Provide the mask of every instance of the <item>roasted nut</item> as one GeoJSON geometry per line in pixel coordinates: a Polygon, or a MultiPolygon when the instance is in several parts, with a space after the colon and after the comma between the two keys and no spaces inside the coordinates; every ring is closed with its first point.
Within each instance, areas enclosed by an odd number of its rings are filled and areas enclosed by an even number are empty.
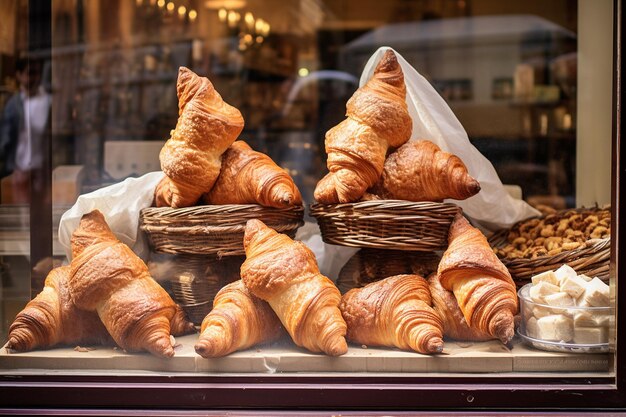
{"type": "Polygon", "coordinates": [[[564,242],[562,246],[563,250],[573,250],[579,248],[581,244],[578,242],[564,242]]]}
{"type": "Polygon", "coordinates": [[[582,221],[586,224],[598,223],[599,221],[598,217],[594,215],[589,215],[582,221]]]}
{"type": "Polygon", "coordinates": [[[561,247],[557,247],[553,249],[548,251],[548,254],[549,256],[553,256],[558,254],[562,252],[564,250],[561,247]]]}
{"type": "Polygon", "coordinates": [[[526,222],[522,223],[519,227],[519,230],[521,233],[526,232],[536,226],[540,223],[540,219],[531,219],[526,222]]]}
{"type": "Polygon", "coordinates": [[[510,231],[507,237],[507,241],[512,242],[518,237],[520,236],[518,232],[514,231],[510,231]]]}
{"type": "Polygon", "coordinates": [[[541,234],[542,237],[550,237],[555,235],[555,233],[554,229],[552,225],[549,225],[542,229],[540,234],[541,234]]]}
{"type": "Polygon", "coordinates": [[[590,235],[590,237],[594,239],[601,238],[607,235],[609,231],[608,230],[607,228],[602,226],[599,226],[595,228],[590,235]]]}

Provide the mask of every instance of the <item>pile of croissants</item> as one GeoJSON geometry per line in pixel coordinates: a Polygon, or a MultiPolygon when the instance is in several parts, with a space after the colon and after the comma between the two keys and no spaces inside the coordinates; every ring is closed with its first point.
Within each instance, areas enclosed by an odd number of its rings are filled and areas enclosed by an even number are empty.
{"type": "MultiPolygon", "coordinates": [[[[427,354],[443,352],[443,338],[475,341],[496,339],[509,344],[514,332],[514,317],[518,308],[515,286],[507,269],[494,254],[484,235],[459,213],[449,229],[448,246],[434,273],[425,278],[421,270],[387,277],[374,277],[363,288],[353,288],[342,295],[333,281],[320,273],[314,254],[306,245],[277,232],[258,220],[247,221],[243,242],[246,258],[240,270],[240,279],[222,288],[215,297],[212,311],[204,318],[195,350],[203,357],[218,357],[283,337],[287,333],[296,345],[316,353],[338,356],[347,353],[349,341],[358,345],[395,347],[427,354]]],[[[114,344],[127,351],[147,351],[161,357],[174,356],[175,336],[196,331],[181,309],[150,275],[145,263],[113,235],[101,213],[96,210],[83,216],[71,239],[72,257],[70,265],[54,269],[47,277],[43,291],[19,313],[9,330],[8,348],[17,351],[71,344],[114,344]]],[[[329,173],[316,185],[315,200],[326,204],[352,202],[364,199],[400,199],[412,201],[437,201],[469,198],[481,189],[477,181],[469,175],[461,160],[425,140],[409,142],[413,126],[405,100],[406,90],[402,70],[392,50],[387,52],[379,63],[372,78],[347,102],[347,118],[326,133],[329,173]]],[[[291,177],[264,154],[252,150],[244,141],[235,141],[244,127],[240,111],[224,102],[208,79],[181,67],[178,78],[179,120],[159,156],[165,176],[156,188],[154,201],[157,206],[179,208],[199,204],[256,204],[278,208],[302,204],[301,196],[291,177]]]]}
{"type": "Polygon", "coordinates": [[[443,151],[435,144],[427,140],[417,140],[409,142],[413,129],[413,124],[406,101],[406,88],[401,67],[393,51],[388,49],[377,65],[372,77],[348,99],[345,119],[326,133],[325,144],[329,173],[318,182],[314,194],[315,199],[322,204],[350,203],[365,199],[394,199],[418,202],[423,201],[439,202],[448,199],[462,200],[471,197],[480,191],[480,183],[470,175],[459,157],[443,151]]]}
{"type": "Polygon", "coordinates": [[[258,204],[263,206],[281,208],[302,204],[301,194],[290,176],[265,154],[255,151],[243,140],[236,141],[244,126],[244,120],[239,110],[224,101],[208,78],[199,76],[185,67],[181,67],[177,78],[177,91],[179,106],[179,117],[175,128],[159,154],[161,166],[165,176],[156,188],[154,202],[157,207],[183,208],[199,204],[258,204]]]}
{"type": "MultiPolygon", "coordinates": [[[[203,357],[218,357],[277,339],[287,332],[295,344],[308,350],[338,356],[347,353],[347,342],[370,346],[386,346],[426,353],[442,352],[444,335],[452,339],[476,341],[494,339],[507,343],[513,338],[514,318],[518,308],[515,286],[506,268],[496,257],[483,234],[459,214],[450,228],[448,249],[444,253],[436,273],[428,279],[416,274],[395,275],[349,291],[342,296],[332,280],[320,273],[314,254],[306,245],[268,227],[259,220],[248,220],[243,241],[247,257],[240,270],[241,279],[225,286],[215,297],[212,311],[204,318],[195,350],[203,357]]],[[[73,258],[70,265],[54,269],[47,277],[43,291],[19,313],[9,330],[8,350],[21,351],[71,344],[115,344],[127,351],[147,351],[161,357],[174,356],[175,336],[193,332],[194,328],[180,308],[150,275],[146,266],[129,248],[115,237],[100,212],[95,210],[83,216],[71,240],[73,258]]]]}

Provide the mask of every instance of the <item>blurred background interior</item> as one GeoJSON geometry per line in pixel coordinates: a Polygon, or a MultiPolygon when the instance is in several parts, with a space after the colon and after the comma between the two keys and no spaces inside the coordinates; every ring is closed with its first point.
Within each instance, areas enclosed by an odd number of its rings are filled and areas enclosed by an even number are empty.
{"type": "MultiPolygon", "coordinates": [[[[574,0],[528,0],[517,2],[490,0],[62,0],[52,1],[51,50],[28,52],[29,8],[28,0],[2,0],[0,11],[0,100],[4,141],[10,141],[11,100],[31,80],[33,105],[38,105],[41,129],[51,131],[53,226],[80,194],[134,176],[161,169],[157,154],[177,121],[176,77],[178,68],[183,65],[209,78],[226,101],[240,109],[246,121],[242,137],[254,148],[268,154],[294,177],[307,203],[311,203],[314,185],[325,173],[324,133],[344,118],[346,101],[356,89],[364,65],[375,49],[386,44],[396,49],[437,88],[464,126],[473,144],[493,163],[501,179],[531,204],[560,208],[576,206],[578,1],[574,0]],[[26,84],[19,76],[28,71],[26,84]]],[[[28,221],[29,183],[20,179],[21,172],[8,163],[9,151],[3,147],[0,216],[0,254],[3,292],[2,333],[29,296],[28,280],[16,278],[30,270],[28,221]]],[[[36,163],[36,131],[30,157],[36,163]]],[[[59,261],[64,253],[54,244],[54,254],[59,261]]]]}

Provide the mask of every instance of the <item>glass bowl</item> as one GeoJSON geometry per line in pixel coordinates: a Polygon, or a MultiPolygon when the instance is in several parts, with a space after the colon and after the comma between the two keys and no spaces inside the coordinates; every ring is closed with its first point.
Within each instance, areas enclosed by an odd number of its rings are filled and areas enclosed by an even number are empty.
{"type": "Polygon", "coordinates": [[[529,294],[532,283],[523,286],[518,292],[521,318],[518,330],[519,336],[527,343],[538,349],[550,351],[585,353],[609,352],[609,332],[614,324],[614,311],[611,307],[559,306],[553,306],[533,301],[529,294]]]}

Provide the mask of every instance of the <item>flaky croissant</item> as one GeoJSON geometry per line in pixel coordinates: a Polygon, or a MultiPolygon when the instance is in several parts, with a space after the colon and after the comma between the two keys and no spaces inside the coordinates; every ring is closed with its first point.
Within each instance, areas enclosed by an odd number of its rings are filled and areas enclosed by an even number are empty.
{"type": "Polygon", "coordinates": [[[75,304],[82,309],[96,312],[115,341],[122,348],[129,351],[146,350],[158,356],[169,357],[174,355],[170,334],[177,335],[195,331],[193,324],[187,321],[182,310],[150,275],[147,267],[141,259],[134,254],[130,248],[118,240],[109,228],[103,216],[97,209],[82,217],[80,224],[73,234],[71,240],[72,252],[71,271],[69,279],[69,289],[75,304]]]}
{"type": "Polygon", "coordinates": [[[421,353],[437,353],[443,351],[443,323],[432,307],[430,291],[426,280],[418,275],[396,275],[367,285],[363,288],[353,289],[343,295],[340,308],[348,327],[347,339],[353,342],[370,346],[389,346],[421,353]]]}
{"type": "Polygon", "coordinates": [[[499,340],[506,344],[511,340],[514,334],[514,317],[518,309],[518,303],[515,285],[507,269],[494,253],[483,234],[477,229],[471,226],[462,215],[458,214],[451,225],[448,237],[448,248],[444,253],[438,268],[438,273],[441,285],[445,290],[452,291],[460,309],[469,327],[499,340]]]}
{"type": "Polygon", "coordinates": [[[347,344],[345,339],[346,325],[338,308],[341,296],[339,291],[330,279],[320,274],[313,252],[301,242],[292,240],[286,235],[278,233],[258,220],[249,220],[246,225],[244,240],[246,259],[241,268],[241,276],[245,285],[253,294],[269,303],[296,344],[313,352],[323,352],[333,357],[347,353],[347,344]]]}
{"type": "Polygon", "coordinates": [[[455,297],[453,293],[442,287],[438,275],[433,272],[428,279],[433,303],[433,307],[443,321],[444,336],[455,340],[466,341],[483,341],[493,339],[492,336],[468,325],[455,297]]]}
{"type": "Polygon", "coordinates": [[[409,140],[412,130],[412,121],[405,101],[406,91],[403,72],[393,51],[388,50],[378,64],[371,79],[356,91],[347,103],[346,119],[326,133],[325,145],[328,156],[327,165],[330,172],[319,181],[313,194],[317,202],[325,204],[342,203],[358,201],[368,188],[372,187],[378,180],[382,172],[386,154],[389,147],[397,147],[409,140]]]}
{"type": "Polygon", "coordinates": [[[240,279],[223,287],[217,294],[213,303],[213,309],[204,319],[201,326],[201,333],[198,341],[195,345],[196,352],[205,358],[220,357],[239,350],[243,350],[258,344],[270,342],[277,339],[282,333],[282,326],[277,316],[268,304],[250,293],[240,279]]]}
{"type": "Polygon", "coordinates": [[[155,193],[155,202],[158,207],[171,207],[178,208],[192,206],[199,200],[202,194],[210,190],[219,174],[221,165],[221,155],[236,139],[243,129],[244,121],[239,111],[225,102],[207,78],[199,76],[185,67],[181,67],[178,74],[177,89],[179,104],[179,116],[176,128],[172,130],[170,139],[166,142],[159,155],[162,169],[167,176],[157,185],[155,193]]]}
{"type": "Polygon", "coordinates": [[[370,192],[384,199],[393,199],[413,201],[429,201],[438,202],[448,199],[463,200],[472,196],[480,191],[480,185],[478,181],[471,177],[461,159],[454,155],[443,151],[433,142],[425,140],[406,143],[389,155],[385,161],[383,171],[379,181],[370,192]]]}
{"type": "Polygon", "coordinates": [[[78,309],[71,299],[67,286],[70,269],[69,265],[52,269],[46,278],[44,288],[16,317],[9,330],[7,349],[23,352],[39,348],[48,348],[58,345],[85,344],[104,344],[113,345],[113,341],[96,313],[78,309]]]}
{"type": "Polygon", "coordinates": [[[260,152],[254,151],[246,142],[239,140],[232,144],[223,156],[221,172],[210,192],[203,197],[204,203],[209,204],[258,204],[268,207],[282,208],[295,205],[301,205],[302,201],[300,193],[292,178],[268,156],[260,152]]]}

